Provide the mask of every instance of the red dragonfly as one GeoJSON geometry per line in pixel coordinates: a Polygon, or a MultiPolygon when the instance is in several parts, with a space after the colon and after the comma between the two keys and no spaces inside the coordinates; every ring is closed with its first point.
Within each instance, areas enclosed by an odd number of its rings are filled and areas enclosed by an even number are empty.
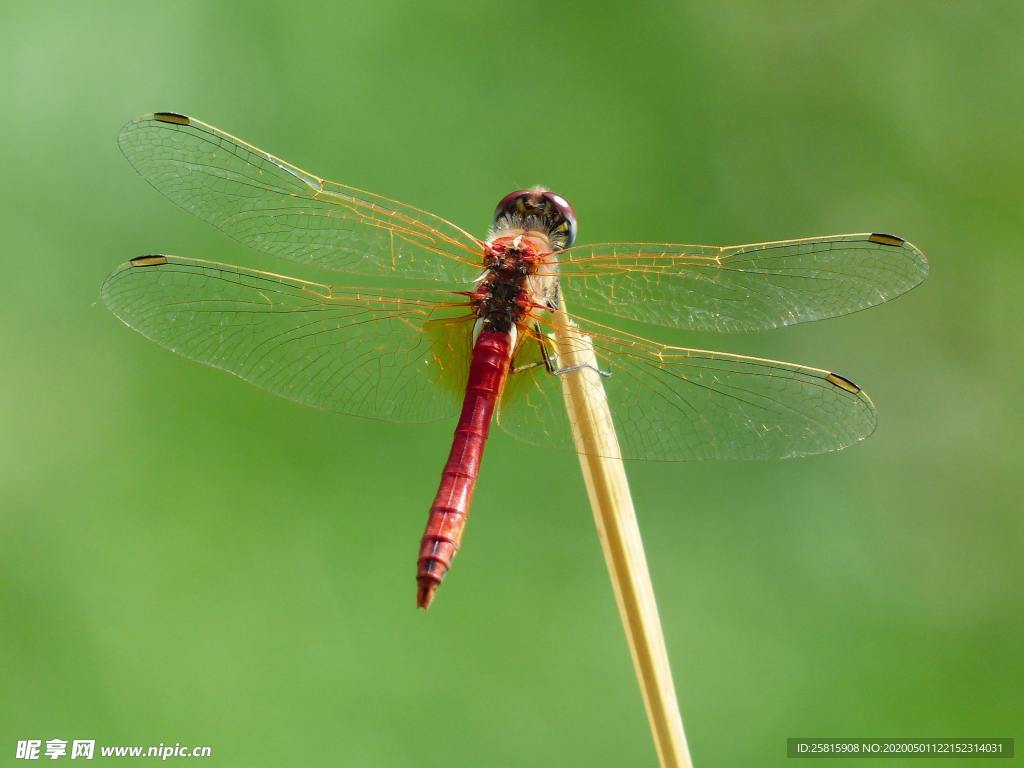
{"type": "MultiPolygon", "coordinates": [[[[895,235],[864,233],[725,247],[642,243],[575,245],[577,218],[567,200],[542,187],[512,192],[498,203],[487,238],[481,239],[438,216],[384,197],[320,178],[199,120],[172,113],[156,113],[131,122],[119,134],[120,149],[139,173],[176,204],[256,249],[300,263],[372,278],[396,277],[445,283],[445,288],[378,289],[324,284],[225,264],[166,255],[143,255],[122,265],[106,279],[101,293],[107,306],[128,326],[185,357],[222,369],[286,398],[339,413],[404,422],[424,422],[459,415],[452,446],[419,550],[417,604],[428,608],[459,546],[492,417],[510,434],[529,443],[575,449],[563,402],[562,377],[584,375],[578,366],[560,366],[552,319],[564,294],[570,307],[689,331],[757,331],[856,312],[900,295],[924,281],[929,266],[920,250],[895,235]]],[[[840,449],[868,437],[877,423],[873,403],[853,381],[827,370],[747,356],[661,344],[573,314],[579,340],[592,344],[617,429],[621,458],[656,460],[760,459],[802,456],[840,449]]]]}

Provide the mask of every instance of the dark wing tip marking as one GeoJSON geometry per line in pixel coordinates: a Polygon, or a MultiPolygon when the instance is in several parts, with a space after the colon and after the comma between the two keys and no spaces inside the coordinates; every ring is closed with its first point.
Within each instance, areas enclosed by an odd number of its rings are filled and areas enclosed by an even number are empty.
{"type": "Polygon", "coordinates": [[[145,267],[162,265],[167,263],[167,258],[162,255],[153,254],[136,257],[130,260],[131,267],[145,267]]]}
{"type": "Polygon", "coordinates": [[[858,394],[861,392],[861,388],[847,378],[834,373],[829,373],[825,378],[828,382],[837,387],[853,394],[858,394]]]}
{"type": "Polygon", "coordinates": [[[903,245],[905,241],[901,238],[894,235],[882,233],[874,233],[869,236],[868,240],[875,243],[897,247],[899,247],[903,245]]]}
{"type": "Polygon", "coordinates": [[[153,114],[153,117],[156,121],[181,125],[190,125],[190,118],[181,114],[170,112],[158,112],[153,114]]]}

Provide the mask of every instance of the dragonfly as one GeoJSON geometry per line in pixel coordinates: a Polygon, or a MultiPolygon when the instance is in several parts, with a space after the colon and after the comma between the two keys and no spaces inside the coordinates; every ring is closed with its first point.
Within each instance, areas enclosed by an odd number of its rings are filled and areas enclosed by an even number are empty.
{"type": "Polygon", "coordinates": [[[924,281],[929,267],[922,251],[898,236],[880,233],[850,234],[731,246],[636,243],[576,244],[577,216],[568,200],[544,187],[516,190],[499,201],[484,239],[439,216],[382,196],[321,178],[201,121],[165,111],[131,121],[119,132],[120,149],[139,174],[177,205],[259,251],[313,268],[357,275],[363,285],[329,284],[223,263],[163,254],[142,255],[121,265],[103,282],[101,299],[124,324],[184,357],[219,368],[280,396],[327,411],[404,423],[457,418],[454,438],[419,546],[416,605],[427,609],[459,549],[492,420],[514,437],[529,444],[585,452],[573,439],[563,397],[564,377],[600,374],[619,441],[610,458],[667,461],[788,458],[835,451],[867,438],[876,427],[876,407],[851,379],[828,370],[738,354],[663,344],[607,325],[609,317],[688,332],[754,332],[854,313],[901,295],[924,281]],[[597,365],[560,364],[560,344],[587,344],[597,365]],[[554,315],[571,307],[569,341],[556,339],[554,315]],[[406,279],[403,289],[370,287],[392,277],[406,279]]]}

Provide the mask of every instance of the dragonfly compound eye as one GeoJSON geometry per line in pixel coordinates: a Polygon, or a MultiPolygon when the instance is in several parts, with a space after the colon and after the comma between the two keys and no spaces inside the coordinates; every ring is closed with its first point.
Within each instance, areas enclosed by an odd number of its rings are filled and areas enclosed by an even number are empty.
{"type": "Polygon", "coordinates": [[[546,231],[554,247],[559,250],[571,246],[576,237],[577,227],[575,212],[570,204],[562,197],[543,187],[536,187],[529,189],[517,190],[503,197],[495,209],[493,224],[494,228],[527,228],[534,227],[546,231]]]}
{"type": "Polygon", "coordinates": [[[565,248],[570,246],[574,243],[577,233],[577,221],[575,212],[570,203],[561,196],[546,190],[543,195],[554,212],[553,219],[553,233],[559,233],[564,240],[560,247],[565,248]]]}
{"type": "Polygon", "coordinates": [[[523,217],[526,209],[526,199],[531,195],[531,190],[517,190],[506,195],[500,200],[495,210],[492,223],[497,224],[501,218],[523,217]]]}

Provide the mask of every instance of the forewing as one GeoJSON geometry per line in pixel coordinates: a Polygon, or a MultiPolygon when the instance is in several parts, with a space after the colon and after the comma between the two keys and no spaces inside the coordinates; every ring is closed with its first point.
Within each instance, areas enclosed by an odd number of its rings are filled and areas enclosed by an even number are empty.
{"type": "MultiPolygon", "coordinates": [[[[733,459],[754,460],[796,457],[838,450],[866,438],[875,428],[875,409],[868,395],[847,379],[825,370],[754,357],[665,345],[633,336],[617,335],[601,324],[580,320],[581,332],[566,342],[572,344],[589,344],[584,334],[590,334],[600,369],[611,375],[599,378],[606,391],[621,451],[617,458],[680,461],[733,459]]],[[[573,376],[597,376],[585,369],[554,375],[543,365],[524,368],[519,355],[536,354],[543,340],[551,357],[556,347],[547,334],[531,334],[516,353],[518,370],[512,374],[499,406],[499,423],[508,433],[535,445],[575,449],[563,399],[563,378],[573,376]]]]}
{"type": "Polygon", "coordinates": [[[275,394],[311,406],[346,414],[405,422],[427,421],[450,416],[458,411],[468,367],[471,325],[465,303],[449,292],[427,290],[386,294],[335,287],[218,263],[168,256],[145,256],[122,265],[104,283],[101,297],[110,310],[131,328],[183,356],[232,373],[275,394]]]}
{"type": "Polygon", "coordinates": [[[199,120],[170,113],[156,113],[128,123],[119,134],[119,144],[127,159],[144,178],[178,205],[252,247],[305,264],[363,275],[385,275],[462,283],[470,281],[481,268],[482,246],[477,239],[444,219],[411,206],[318,177],[199,120]]]}
{"type": "Polygon", "coordinates": [[[725,247],[664,244],[616,244],[582,245],[565,250],[559,257],[562,288],[572,308],[583,307],[642,322],[688,330],[734,332],[757,331],[848,314],[871,307],[905,293],[926,279],[929,266],[923,254],[912,244],[892,235],[864,233],[725,247]]]}

